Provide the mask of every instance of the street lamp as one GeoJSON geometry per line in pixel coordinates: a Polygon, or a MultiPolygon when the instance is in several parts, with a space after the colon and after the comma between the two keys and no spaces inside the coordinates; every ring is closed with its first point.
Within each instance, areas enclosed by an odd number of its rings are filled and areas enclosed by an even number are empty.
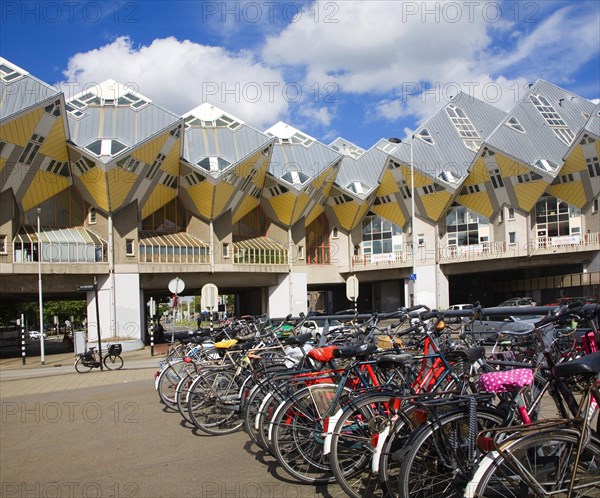
{"type": "Polygon", "coordinates": [[[40,338],[40,346],[41,364],[45,366],[45,344],[44,333],[43,310],[42,287],[42,272],[41,268],[42,254],[42,247],[41,238],[40,221],[41,207],[37,207],[37,227],[38,249],[38,287],[39,309],[40,338]]]}
{"type": "MultiPolygon", "coordinates": [[[[409,143],[410,149],[410,175],[411,209],[411,228],[413,245],[412,256],[412,272],[409,277],[409,281],[412,285],[411,301],[410,306],[414,305],[417,273],[416,275],[416,237],[417,239],[415,220],[415,199],[414,176],[414,167],[413,148],[414,134],[413,134],[409,143]]],[[[387,140],[392,143],[402,143],[402,140],[398,138],[393,137],[387,140]]],[[[409,287],[409,293],[410,291],[410,285],[409,287]]]]}

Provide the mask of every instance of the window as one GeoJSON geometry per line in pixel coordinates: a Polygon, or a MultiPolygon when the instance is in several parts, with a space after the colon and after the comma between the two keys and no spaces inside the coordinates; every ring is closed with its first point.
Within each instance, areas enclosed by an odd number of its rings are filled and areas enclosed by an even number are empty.
{"type": "Polygon", "coordinates": [[[489,170],[490,179],[492,183],[494,189],[503,188],[504,188],[504,185],[502,177],[500,173],[499,169],[493,168],[489,170]]]}
{"type": "Polygon", "coordinates": [[[482,234],[482,228],[488,226],[490,221],[486,217],[479,215],[463,206],[455,205],[448,210],[446,217],[448,244],[462,246],[477,245],[480,241],[482,234]]]}
{"type": "Polygon", "coordinates": [[[300,245],[298,247],[298,258],[299,260],[303,260],[304,258],[304,246],[300,245]]]}
{"type": "Polygon", "coordinates": [[[332,229],[332,233],[331,235],[332,239],[337,239],[339,235],[338,231],[338,227],[336,226],[335,225],[332,229]]]}
{"type": "Polygon", "coordinates": [[[225,159],[221,157],[206,157],[196,163],[199,166],[207,171],[214,173],[222,171],[229,167],[232,163],[225,159]]]}
{"type": "Polygon", "coordinates": [[[329,223],[325,215],[321,213],[306,229],[307,253],[307,264],[331,264],[330,253],[331,248],[330,243],[330,232],[329,223]]]}
{"type": "Polygon", "coordinates": [[[482,141],[477,131],[467,116],[462,109],[453,104],[451,104],[446,107],[446,112],[466,147],[473,151],[477,152],[482,143],[482,141]]]}
{"type": "Polygon", "coordinates": [[[372,215],[367,217],[363,220],[362,227],[362,246],[363,254],[387,254],[402,251],[402,228],[377,215],[372,215]]]}
{"type": "Polygon", "coordinates": [[[34,133],[29,141],[25,147],[18,161],[27,165],[31,165],[37,154],[41,146],[45,139],[46,138],[38,134],[34,133]]]}
{"type": "Polygon", "coordinates": [[[123,169],[132,173],[137,173],[137,172],[140,167],[142,163],[138,160],[133,158],[133,156],[129,156],[124,159],[118,162],[117,164],[123,169]]]}
{"type": "Polygon", "coordinates": [[[353,200],[350,196],[345,194],[341,194],[341,195],[336,196],[332,199],[336,205],[340,205],[348,202],[352,202],[353,200]]]}
{"type": "Polygon", "coordinates": [[[434,145],[434,142],[432,136],[431,136],[429,131],[425,128],[424,128],[416,134],[417,138],[430,145],[434,145]]]}
{"type": "Polygon", "coordinates": [[[7,254],[7,235],[0,235],[0,254],[7,254]]]}
{"type": "Polygon", "coordinates": [[[546,98],[542,95],[530,94],[530,100],[544,119],[548,125],[553,131],[557,137],[567,145],[570,145],[575,138],[573,133],[565,122],[546,98]]]}
{"type": "Polygon", "coordinates": [[[225,243],[225,242],[222,244],[223,258],[226,258],[224,259],[230,258],[230,250],[229,243],[225,243]]]}
{"type": "Polygon", "coordinates": [[[276,186],[269,187],[268,190],[271,196],[274,197],[285,193],[289,191],[288,190],[287,188],[280,185],[274,185],[276,186]]]}
{"type": "Polygon", "coordinates": [[[183,177],[187,182],[189,187],[205,181],[205,177],[204,177],[199,173],[197,172],[193,172],[183,177]]]}
{"type": "Polygon", "coordinates": [[[300,171],[289,171],[284,174],[281,178],[287,182],[294,185],[301,185],[305,183],[309,180],[309,176],[300,171]]]}
{"type": "Polygon", "coordinates": [[[95,166],[94,162],[87,158],[82,156],[80,159],[75,162],[75,166],[77,167],[81,174],[84,174],[95,166]]]}
{"type": "Polygon", "coordinates": [[[126,245],[125,243],[126,249],[126,255],[129,256],[133,256],[135,255],[134,244],[134,240],[132,239],[126,239],[126,245]]]}
{"type": "Polygon", "coordinates": [[[525,131],[523,127],[515,117],[510,117],[505,123],[505,125],[521,133],[525,133],[525,131]]]}
{"type": "Polygon", "coordinates": [[[54,174],[67,177],[69,176],[69,170],[66,162],[62,162],[52,159],[47,164],[44,169],[48,172],[54,174]]]}
{"type": "Polygon", "coordinates": [[[128,147],[118,140],[114,139],[98,139],[88,144],[85,148],[92,153],[98,156],[104,156],[108,155],[112,156],[116,155],[128,147]]]}
{"type": "Polygon", "coordinates": [[[592,207],[592,213],[597,213],[599,209],[599,199],[597,198],[593,200],[592,207]]]}
{"type": "Polygon", "coordinates": [[[516,244],[516,232],[509,232],[509,243],[512,244],[516,244]]]}
{"type": "Polygon", "coordinates": [[[419,246],[423,246],[425,245],[424,234],[418,234],[417,237],[417,245],[419,246]]]}
{"type": "Polygon", "coordinates": [[[156,174],[166,158],[167,157],[163,154],[159,153],[157,157],[150,167],[145,177],[151,180],[156,176],[156,174]]]}
{"type": "Polygon", "coordinates": [[[60,101],[57,101],[45,107],[45,112],[53,116],[57,117],[61,115],[60,105],[60,101]]]}
{"type": "Polygon", "coordinates": [[[567,203],[551,196],[545,196],[536,203],[535,212],[535,218],[538,236],[542,233],[547,237],[568,236],[571,232],[571,223],[576,226],[580,226],[581,211],[574,206],[571,206],[567,203]]]}
{"type": "Polygon", "coordinates": [[[24,75],[13,69],[5,64],[0,64],[0,79],[6,83],[10,83],[18,79],[24,75]]]}
{"type": "Polygon", "coordinates": [[[161,183],[166,186],[175,189],[177,189],[178,180],[177,176],[171,175],[165,175],[161,183]]]}
{"type": "Polygon", "coordinates": [[[351,182],[346,186],[347,190],[359,195],[364,194],[368,191],[370,187],[363,183],[359,182],[351,182]]]}
{"type": "Polygon", "coordinates": [[[595,156],[591,158],[586,158],[586,163],[589,175],[592,178],[597,176],[600,177],[600,163],[598,157],[595,156]]]}
{"type": "Polygon", "coordinates": [[[511,207],[509,208],[508,209],[508,221],[515,220],[515,209],[511,207]]]}
{"type": "Polygon", "coordinates": [[[97,220],[97,216],[96,209],[92,207],[89,209],[88,216],[88,223],[91,224],[95,224],[97,220]]]}

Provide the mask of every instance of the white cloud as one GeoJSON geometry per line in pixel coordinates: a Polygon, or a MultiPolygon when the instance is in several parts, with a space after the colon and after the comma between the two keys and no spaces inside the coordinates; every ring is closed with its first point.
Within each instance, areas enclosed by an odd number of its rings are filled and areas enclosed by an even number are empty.
{"type": "MultiPolygon", "coordinates": [[[[380,96],[380,101],[367,114],[370,119],[383,118],[390,121],[413,115],[420,121],[430,116],[459,91],[463,91],[507,111],[522,97],[527,82],[543,77],[556,83],[569,77],[579,68],[597,55],[600,44],[598,24],[593,22],[596,6],[591,13],[574,5],[549,12],[522,10],[526,7],[518,3],[519,12],[501,2],[444,2],[440,1],[396,2],[377,1],[350,1],[338,2],[333,22],[317,22],[308,15],[289,25],[277,35],[267,38],[261,54],[266,62],[283,67],[304,67],[305,86],[333,82],[344,92],[380,96]],[[498,17],[503,8],[504,17],[498,17]]],[[[316,8],[312,5],[306,8],[309,13],[316,8]]]]}
{"type": "Polygon", "coordinates": [[[232,53],[220,47],[212,47],[188,41],[180,41],[172,37],[154,40],[150,45],[135,47],[132,40],[127,37],[119,37],[111,43],[94,50],[74,55],[69,61],[65,76],[68,82],[75,82],[80,85],[73,90],[77,94],[85,84],[98,83],[110,78],[125,84],[130,83],[141,93],[168,110],[180,115],[207,101],[236,116],[259,129],[264,129],[288,114],[288,103],[283,93],[285,83],[280,70],[271,68],[258,61],[249,53],[232,53]]]}

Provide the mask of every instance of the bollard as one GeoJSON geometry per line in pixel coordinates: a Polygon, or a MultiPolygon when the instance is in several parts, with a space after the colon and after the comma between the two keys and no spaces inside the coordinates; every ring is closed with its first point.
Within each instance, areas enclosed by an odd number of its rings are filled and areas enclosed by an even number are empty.
{"type": "Polygon", "coordinates": [[[21,327],[21,345],[22,365],[26,365],[26,359],[25,338],[25,325],[24,316],[25,315],[21,314],[21,321],[20,319],[21,327]]]}
{"type": "Polygon", "coordinates": [[[151,319],[150,341],[151,352],[151,356],[153,357],[155,353],[154,352],[154,319],[151,319]]]}

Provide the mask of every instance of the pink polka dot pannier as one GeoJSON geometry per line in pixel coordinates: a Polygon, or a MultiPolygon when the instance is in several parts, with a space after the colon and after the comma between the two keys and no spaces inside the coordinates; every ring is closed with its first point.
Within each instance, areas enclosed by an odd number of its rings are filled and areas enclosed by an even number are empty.
{"type": "Polygon", "coordinates": [[[478,386],[481,391],[491,392],[493,393],[517,391],[524,387],[532,384],[533,380],[533,370],[524,368],[522,369],[516,369],[485,373],[480,376],[478,386]]]}

